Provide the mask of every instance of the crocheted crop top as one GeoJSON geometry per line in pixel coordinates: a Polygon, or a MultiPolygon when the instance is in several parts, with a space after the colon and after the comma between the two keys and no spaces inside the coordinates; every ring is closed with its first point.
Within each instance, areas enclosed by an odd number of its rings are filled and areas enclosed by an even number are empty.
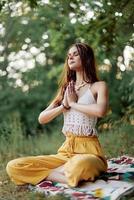
{"type": "MultiPolygon", "coordinates": [[[[76,110],[72,108],[68,111],[64,112],[63,117],[64,115],[64,122],[62,130],[62,131],[65,136],[67,132],[69,132],[75,135],[80,136],[90,136],[97,135],[97,131],[95,127],[97,122],[97,117],[90,116],[76,110]]],[[[77,103],[84,104],[86,105],[96,103],[96,101],[89,87],[88,90],[78,99],[77,103]]]]}

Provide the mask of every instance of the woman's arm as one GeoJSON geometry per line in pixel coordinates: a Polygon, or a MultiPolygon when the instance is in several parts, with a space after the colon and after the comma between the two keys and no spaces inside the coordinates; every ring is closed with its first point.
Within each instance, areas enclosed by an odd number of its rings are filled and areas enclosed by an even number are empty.
{"type": "Polygon", "coordinates": [[[96,82],[94,86],[94,88],[97,92],[97,102],[95,104],[85,105],[74,102],[75,101],[69,102],[69,106],[76,110],[91,116],[101,117],[105,116],[106,112],[107,114],[108,104],[108,89],[106,83],[103,81],[99,81],[101,82],[96,82]]]}
{"type": "Polygon", "coordinates": [[[63,112],[65,112],[69,109],[67,109],[69,106],[67,100],[66,90],[64,96],[64,97],[61,105],[59,106],[55,106],[54,102],[53,104],[52,102],[45,110],[40,113],[38,120],[40,124],[44,124],[49,122],[55,118],[55,117],[59,115],[63,112]]]}
{"type": "Polygon", "coordinates": [[[38,120],[40,124],[44,124],[49,122],[57,116],[61,114],[65,109],[64,109],[63,105],[62,105],[55,107],[53,103],[49,105],[45,110],[41,112],[38,118],[38,120]]]}

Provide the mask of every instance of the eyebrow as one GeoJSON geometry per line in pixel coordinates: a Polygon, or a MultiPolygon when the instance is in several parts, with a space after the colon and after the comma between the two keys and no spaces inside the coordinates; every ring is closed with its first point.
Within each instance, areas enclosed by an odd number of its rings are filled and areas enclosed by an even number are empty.
{"type": "MultiPolygon", "coordinates": [[[[74,51],[73,54],[76,53],[78,53],[78,51],[74,51]]],[[[72,54],[70,53],[66,54],[68,55],[72,54]]]]}

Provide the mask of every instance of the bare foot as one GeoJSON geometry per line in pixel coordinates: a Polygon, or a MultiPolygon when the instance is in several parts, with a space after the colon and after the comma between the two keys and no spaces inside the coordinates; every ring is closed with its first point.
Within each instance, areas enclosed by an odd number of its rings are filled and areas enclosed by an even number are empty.
{"type": "Polygon", "coordinates": [[[61,166],[56,168],[52,171],[58,172],[64,175],[64,165],[61,166]]]}
{"type": "Polygon", "coordinates": [[[46,180],[58,182],[62,183],[67,184],[67,179],[64,173],[64,165],[61,166],[56,168],[51,171],[51,172],[46,179],[46,180]]]}

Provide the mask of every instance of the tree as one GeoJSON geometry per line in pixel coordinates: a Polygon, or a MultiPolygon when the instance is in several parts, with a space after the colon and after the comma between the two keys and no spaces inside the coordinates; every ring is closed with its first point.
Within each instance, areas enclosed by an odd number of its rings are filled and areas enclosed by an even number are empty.
{"type": "MultiPolygon", "coordinates": [[[[95,51],[95,52],[97,58],[99,73],[102,79],[107,81],[110,89],[110,106],[112,111],[112,115],[109,114],[107,119],[111,118],[118,120],[126,114],[132,106],[132,97],[131,95],[133,84],[129,84],[129,78],[132,78],[131,73],[121,72],[117,64],[118,57],[123,55],[123,51],[126,45],[132,45],[133,42],[132,37],[133,11],[133,4],[132,0],[127,1],[125,0],[118,2],[114,0],[88,1],[79,0],[71,1],[51,0],[47,3],[43,4],[43,2],[39,0],[12,1],[2,0],[0,6],[1,12],[0,14],[1,22],[0,26],[2,30],[0,36],[1,41],[0,74],[0,89],[1,95],[0,97],[2,104],[0,108],[1,113],[0,117],[1,121],[5,119],[6,115],[10,115],[13,111],[18,111],[20,114],[22,122],[26,127],[28,133],[35,133],[40,127],[37,120],[39,112],[46,107],[48,102],[54,95],[57,87],[57,83],[59,75],[62,70],[67,49],[73,43],[79,41],[83,41],[91,45],[95,51]],[[108,67],[110,71],[104,72],[101,68],[106,58],[109,59],[110,64],[108,67]],[[130,87],[128,98],[122,99],[128,89],[124,90],[124,82],[130,87]],[[115,90],[119,85],[119,89],[117,93],[115,90]],[[120,79],[116,78],[120,75],[120,79]]],[[[56,120],[53,124],[56,125],[56,120]]]]}

